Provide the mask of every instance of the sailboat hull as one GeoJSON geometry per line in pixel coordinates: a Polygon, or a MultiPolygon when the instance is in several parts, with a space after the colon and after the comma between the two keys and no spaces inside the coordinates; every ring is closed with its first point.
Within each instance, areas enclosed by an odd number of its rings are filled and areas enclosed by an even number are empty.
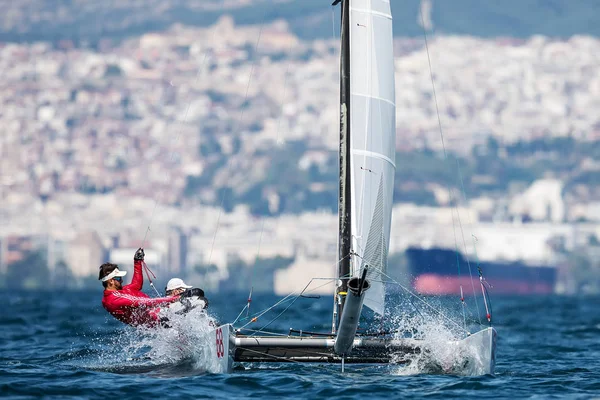
{"type": "MultiPolygon", "coordinates": [[[[430,351],[428,343],[419,340],[409,339],[375,338],[358,337],[354,339],[352,352],[343,358],[335,353],[335,336],[288,336],[284,337],[270,336],[248,336],[237,334],[231,334],[229,346],[231,359],[235,362],[270,362],[277,363],[296,362],[319,363],[342,363],[342,358],[346,364],[405,364],[430,351]]],[[[461,340],[449,342],[448,346],[456,347],[451,351],[459,361],[449,362],[447,366],[442,365],[437,369],[439,373],[472,376],[494,374],[496,346],[496,331],[492,328],[487,328],[461,340]]]]}
{"type": "Polygon", "coordinates": [[[206,340],[202,342],[209,344],[204,349],[206,352],[204,359],[207,364],[207,371],[213,373],[231,373],[233,369],[233,358],[231,355],[231,349],[230,347],[233,328],[229,323],[216,328],[207,334],[206,340]]]}
{"type": "Polygon", "coordinates": [[[494,374],[495,368],[496,349],[497,339],[497,333],[494,328],[490,327],[473,334],[464,339],[452,343],[457,347],[458,352],[462,352],[465,356],[464,358],[467,362],[460,371],[459,375],[474,376],[494,374]]]}

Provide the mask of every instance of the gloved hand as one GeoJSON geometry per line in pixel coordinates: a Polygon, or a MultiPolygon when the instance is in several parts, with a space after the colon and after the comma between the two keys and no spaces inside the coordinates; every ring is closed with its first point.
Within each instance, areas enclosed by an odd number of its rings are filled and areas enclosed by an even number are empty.
{"type": "Polygon", "coordinates": [[[179,300],[185,305],[187,304],[187,308],[191,309],[197,306],[192,304],[188,299],[192,297],[198,297],[198,300],[202,300],[204,303],[203,309],[206,309],[208,306],[208,299],[204,295],[204,291],[199,288],[193,288],[189,289],[186,289],[180,296],[179,300]]]}
{"type": "Polygon", "coordinates": [[[134,260],[139,261],[137,260],[142,260],[143,262],[145,255],[144,250],[141,248],[139,248],[136,252],[134,256],[134,260]]]}

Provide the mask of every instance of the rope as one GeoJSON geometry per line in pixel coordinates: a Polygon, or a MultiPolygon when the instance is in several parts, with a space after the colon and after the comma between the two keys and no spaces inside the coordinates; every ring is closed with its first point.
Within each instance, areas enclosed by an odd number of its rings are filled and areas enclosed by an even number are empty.
{"type": "Polygon", "coordinates": [[[156,279],[156,277],[155,275],[150,269],[145,262],[145,261],[142,260],[142,267],[143,271],[145,271],[150,285],[155,291],[158,297],[160,297],[161,296],[157,289],[156,288],[153,283],[153,281],[150,275],[152,275],[153,278],[156,279]]]}
{"type": "MultiPolygon", "coordinates": [[[[209,256],[208,265],[211,261],[215,243],[220,224],[220,220],[222,213],[224,201],[225,201],[226,191],[224,191],[221,200],[217,220],[217,224],[213,238],[211,249],[209,256]]],[[[252,63],[250,73],[246,87],[244,99],[244,103],[246,105],[250,86],[258,58],[257,56],[256,58],[252,63]]],[[[266,10],[265,12],[260,25],[259,32],[255,46],[253,51],[257,52],[260,41],[262,34],[264,24],[266,15],[266,10]]],[[[227,164],[227,168],[225,176],[229,176],[232,164],[231,159],[229,159],[227,164]]],[[[242,107],[239,120],[242,121],[246,110],[247,106],[246,107],[242,107]]]]}
{"type": "MultiPolygon", "coordinates": [[[[265,331],[265,329],[284,314],[303,293],[314,291],[330,283],[329,281],[335,280],[339,278],[312,278],[308,284],[297,294],[294,292],[284,297],[273,305],[254,315],[248,323],[235,330],[247,330],[253,332],[249,337],[259,333],[284,336],[288,335],[278,333],[265,331]],[[291,303],[281,312],[266,324],[257,330],[248,329],[247,326],[256,321],[262,316],[279,305],[291,300],[291,303]],[[327,282],[310,290],[306,290],[314,280],[327,280],[327,282]]],[[[382,275],[389,279],[389,281],[384,281],[374,280],[375,282],[392,283],[400,287],[411,296],[416,298],[431,310],[449,323],[468,334],[467,328],[461,326],[442,312],[422,298],[416,295],[409,289],[404,286],[382,271],[382,275]]],[[[425,319],[425,317],[409,297],[408,300],[418,314],[425,319]]],[[[238,321],[246,306],[240,312],[234,323],[238,321]]]]}

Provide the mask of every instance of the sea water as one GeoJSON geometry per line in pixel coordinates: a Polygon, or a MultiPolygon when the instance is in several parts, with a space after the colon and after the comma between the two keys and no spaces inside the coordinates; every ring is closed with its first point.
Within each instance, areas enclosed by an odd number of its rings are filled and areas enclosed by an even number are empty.
{"type": "MultiPolygon", "coordinates": [[[[199,312],[190,318],[180,319],[170,316],[176,329],[141,330],[128,327],[113,319],[101,308],[101,290],[83,292],[0,292],[0,392],[2,396],[21,397],[63,397],[102,398],[110,395],[126,398],[156,398],[187,396],[191,398],[338,398],[343,399],[404,397],[413,398],[600,398],[600,299],[572,297],[514,297],[492,298],[494,325],[498,332],[496,375],[472,377],[446,374],[431,367],[431,360],[418,355],[405,366],[381,367],[347,365],[343,374],[339,365],[274,364],[249,365],[230,374],[212,374],[210,364],[204,356],[209,345],[205,335],[216,323],[234,321],[246,303],[243,295],[207,294],[210,300],[209,315],[199,312]]],[[[453,325],[426,311],[416,314],[402,302],[391,309],[386,321],[401,336],[412,335],[429,343],[428,357],[443,367],[445,361],[457,359],[446,342],[462,332],[459,299],[444,299],[444,303],[456,301],[458,312],[448,310],[449,316],[459,324],[453,325]]],[[[299,298],[284,315],[272,321],[288,304],[284,304],[252,322],[250,316],[281,299],[275,296],[255,294],[250,310],[241,314],[238,325],[249,323],[248,328],[257,329],[270,323],[268,329],[286,332],[291,328],[307,330],[328,331],[331,319],[331,295],[320,298],[299,298]]]]}

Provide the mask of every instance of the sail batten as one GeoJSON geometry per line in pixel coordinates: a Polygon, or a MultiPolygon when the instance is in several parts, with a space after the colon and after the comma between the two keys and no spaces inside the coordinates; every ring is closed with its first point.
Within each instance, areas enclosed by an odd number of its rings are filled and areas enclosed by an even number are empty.
{"type": "Polygon", "coordinates": [[[350,93],[354,96],[356,96],[367,97],[371,99],[389,103],[391,106],[395,108],[396,106],[395,104],[391,102],[386,99],[377,97],[372,95],[356,92],[355,92],[350,93]]]}
{"type": "Polygon", "coordinates": [[[371,15],[383,17],[392,20],[392,15],[389,13],[387,13],[375,11],[371,9],[366,9],[351,7],[351,11],[359,13],[369,14],[371,15]]]}
{"type": "Polygon", "coordinates": [[[395,165],[395,95],[392,20],[389,0],[350,0],[350,109],[350,146],[351,228],[353,256],[351,270],[352,276],[359,276],[364,266],[369,265],[368,279],[371,283],[371,288],[365,297],[364,304],[381,315],[385,306],[385,289],[381,279],[386,275],[391,223],[391,214],[395,165]]]}
{"type": "Polygon", "coordinates": [[[395,162],[385,155],[380,153],[364,150],[353,149],[351,154],[362,155],[367,157],[371,157],[380,159],[386,161],[391,164],[394,168],[395,169],[396,167],[395,162]]]}

